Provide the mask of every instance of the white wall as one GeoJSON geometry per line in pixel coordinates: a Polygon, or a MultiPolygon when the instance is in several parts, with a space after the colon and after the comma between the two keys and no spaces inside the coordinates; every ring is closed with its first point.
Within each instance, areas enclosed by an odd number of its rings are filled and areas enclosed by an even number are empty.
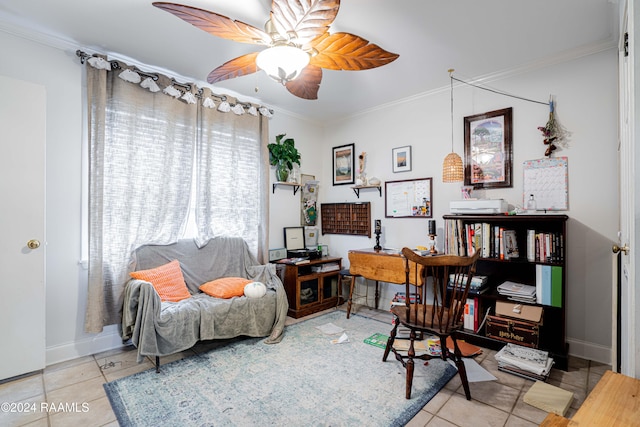
{"type": "MultiPolygon", "coordinates": [[[[570,344],[570,353],[609,363],[611,336],[611,243],[616,240],[617,225],[617,102],[616,51],[612,50],[492,81],[490,87],[509,93],[545,102],[552,93],[557,102],[557,119],[572,133],[569,147],[555,153],[569,158],[569,207],[568,240],[567,333],[570,344]]],[[[414,178],[433,177],[433,208],[440,235],[443,227],[442,215],[448,213],[449,200],[460,198],[460,185],[441,183],[442,161],[451,150],[450,91],[445,87],[442,91],[376,110],[325,127],[325,150],[328,156],[331,146],[355,142],[356,153],[367,152],[367,175],[386,181],[414,178]],[[391,148],[412,145],[413,164],[411,172],[393,173],[391,167],[391,148]]],[[[538,126],[544,126],[548,118],[548,107],[495,94],[465,85],[455,85],[454,90],[454,113],[455,151],[463,155],[463,117],[513,106],[513,187],[508,189],[493,189],[479,192],[480,197],[506,199],[511,205],[522,205],[522,163],[526,160],[543,158],[545,149],[538,126]]],[[[384,199],[375,192],[361,192],[360,200],[372,202],[372,219],[382,219],[383,228],[382,245],[389,247],[428,245],[427,221],[422,219],[392,219],[384,217],[384,199]]],[[[356,201],[356,196],[348,186],[331,186],[332,165],[328,161],[323,163],[323,202],[356,201]]],[[[374,246],[376,240],[363,237],[332,235],[325,238],[333,254],[343,256],[347,264],[347,250],[374,246]]],[[[386,304],[397,289],[397,285],[384,285],[382,303],[386,304]]],[[[437,245],[442,248],[440,236],[437,245]]]]}
{"type": "MultiPolygon", "coordinates": [[[[493,82],[493,86],[514,94],[545,100],[550,93],[557,96],[559,120],[573,133],[571,147],[560,154],[569,156],[570,223],[569,228],[568,330],[572,353],[600,360],[610,345],[610,244],[616,237],[617,182],[615,177],[616,155],[616,54],[611,51],[493,82]]],[[[47,92],[47,183],[46,216],[47,225],[46,274],[47,364],[97,352],[121,345],[115,326],[107,327],[101,335],[90,335],[83,332],[87,279],[87,272],[79,264],[81,254],[82,68],[73,48],[55,48],[38,40],[29,40],[22,35],[0,32],[0,50],[4,54],[0,66],[0,74],[45,85],[47,92]]],[[[331,186],[331,147],[354,142],[357,152],[367,151],[367,176],[378,176],[382,181],[424,177],[434,177],[434,217],[442,228],[442,215],[448,212],[448,200],[459,198],[459,185],[440,183],[441,161],[450,150],[449,91],[438,92],[323,126],[277,110],[270,124],[271,141],[280,132],[294,138],[303,158],[300,172],[315,175],[320,181],[319,202],[356,201],[355,193],[348,186],[331,186]],[[391,173],[391,148],[411,144],[413,151],[413,168],[411,172],[396,174],[391,173]]],[[[522,160],[542,157],[543,146],[536,127],[547,122],[547,108],[469,88],[455,87],[455,113],[456,151],[462,155],[462,117],[509,106],[514,107],[514,185],[513,189],[485,191],[485,197],[506,199],[511,203],[520,203],[522,160]]],[[[362,191],[359,200],[372,202],[373,217],[383,220],[383,245],[397,247],[426,243],[426,223],[420,219],[384,219],[384,194],[362,191]]],[[[299,193],[294,196],[290,188],[282,187],[271,194],[270,247],[283,247],[282,227],[299,224],[299,193]]],[[[374,239],[325,234],[319,241],[330,245],[331,254],[346,257],[348,249],[374,246],[374,239]]]]}

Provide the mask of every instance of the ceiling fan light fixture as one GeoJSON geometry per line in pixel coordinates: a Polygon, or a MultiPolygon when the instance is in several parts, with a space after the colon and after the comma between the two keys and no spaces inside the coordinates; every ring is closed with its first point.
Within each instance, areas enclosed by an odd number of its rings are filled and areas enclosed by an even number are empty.
{"type": "Polygon", "coordinates": [[[309,63],[310,57],[306,52],[294,46],[286,45],[280,45],[265,49],[259,53],[256,59],[257,66],[264,71],[271,78],[283,84],[294,79],[299,76],[301,72],[309,63]]]}

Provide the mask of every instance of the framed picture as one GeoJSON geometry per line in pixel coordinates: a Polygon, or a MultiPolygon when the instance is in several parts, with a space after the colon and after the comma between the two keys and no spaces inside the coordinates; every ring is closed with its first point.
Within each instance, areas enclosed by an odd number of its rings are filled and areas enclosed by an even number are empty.
{"type": "Polygon", "coordinates": [[[489,188],[512,187],[512,108],[507,108],[464,118],[464,141],[465,161],[464,184],[473,186],[475,188],[489,188]]]}
{"type": "Polygon", "coordinates": [[[405,146],[401,147],[395,148],[392,150],[393,172],[395,173],[400,172],[411,171],[411,146],[405,146]]]}
{"type": "Polygon", "coordinates": [[[333,174],[333,185],[353,184],[355,181],[355,167],[354,144],[345,145],[334,147],[332,152],[333,174]]]}
{"type": "Polygon", "coordinates": [[[401,218],[405,217],[418,218],[433,218],[432,182],[432,178],[417,179],[394,181],[385,181],[385,217],[390,218],[401,218]]]}

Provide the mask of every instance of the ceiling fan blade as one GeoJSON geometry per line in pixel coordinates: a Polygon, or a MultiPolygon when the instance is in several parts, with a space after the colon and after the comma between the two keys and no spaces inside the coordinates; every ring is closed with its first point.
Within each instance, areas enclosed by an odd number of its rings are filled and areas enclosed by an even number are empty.
{"type": "Polygon", "coordinates": [[[334,33],[336,34],[326,35],[320,37],[311,44],[318,51],[317,55],[311,57],[310,64],[327,69],[338,70],[362,70],[374,68],[390,63],[399,57],[399,55],[387,51],[359,36],[348,33],[334,33]]]}
{"type": "Polygon", "coordinates": [[[298,36],[294,42],[301,45],[311,42],[312,40],[328,31],[329,27],[336,17],[340,6],[340,0],[273,0],[272,4],[271,21],[278,32],[286,41],[291,37],[298,36]]]}
{"type": "Polygon", "coordinates": [[[294,95],[304,99],[314,100],[318,98],[318,92],[322,78],[322,68],[309,64],[304,68],[299,76],[293,80],[287,82],[285,85],[288,91],[294,95]]]}
{"type": "Polygon", "coordinates": [[[256,63],[256,58],[259,52],[255,52],[238,57],[227,62],[210,72],[207,78],[208,83],[213,84],[220,81],[234,78],[254,73],[258,70],[256,63]]]}
{"type": "Polygon", "coordinates": [[[244,43],[270,45],[271,43],[271,37],[262,30],[240,21],[234,20],[222,15],[201,9],[173,3],[158,2],[154,2],[153,6],[168,12],[197,27],[213,35],[226,39],[244,43]]]}

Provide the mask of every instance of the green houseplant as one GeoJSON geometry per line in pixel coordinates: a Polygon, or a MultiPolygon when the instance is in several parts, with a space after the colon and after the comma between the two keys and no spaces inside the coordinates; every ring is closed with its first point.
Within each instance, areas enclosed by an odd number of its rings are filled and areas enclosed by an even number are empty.
{"type": "Polygon", "coordinates": [[[270,163],[271,165],[276,166],[276,177],[279,182],[286,182],[290,171],[293,167],[294,163],[300,166],[300,155],[298,151],[295,147],[294,139],[288,138],[283,140],[286,134],[280,134],[275,137],[276,142],[268,144],[270,163]]]}

